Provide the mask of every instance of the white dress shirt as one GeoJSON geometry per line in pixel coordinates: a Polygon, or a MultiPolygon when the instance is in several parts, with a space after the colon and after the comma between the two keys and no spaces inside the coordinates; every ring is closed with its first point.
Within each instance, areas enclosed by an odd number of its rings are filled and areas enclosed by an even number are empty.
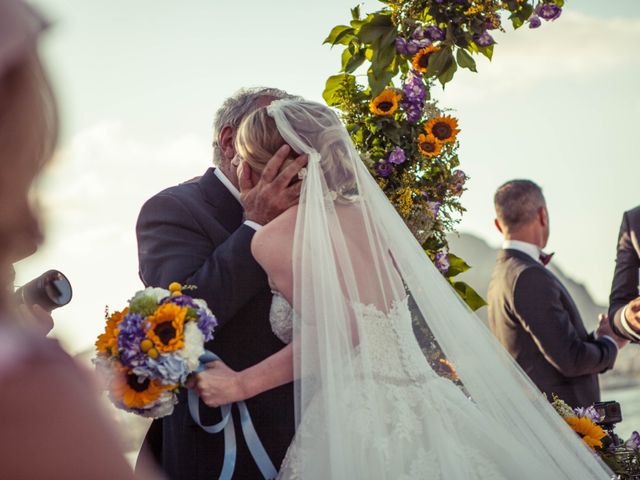
{"type": "Polygon", "coordinates": [[[626,314],[627,306],[625,306],[622,311],[621,314],[621,325],[622,327],[629,336],[637,341],[640,341],[640,334],[639,334],[632,330],[632,329],[628,323],[626,318],[626,314]]]}
{"type": "MultiPolygon", "coordinates": [[[[220,168],[215,168],[214,173],[217,177],[239,203],[241,203],[240,192],[235,186],[224,174],[220,168]]],[[[250,220],[245,220],[244,224],[257,231],[262,228],[262,225],[250,220]]]]}
{"type": "Polygon", "coordinates": [[[532,258],[538,263],[542,264],[542,261],[540,259],[541,250],[538,246],[527,242],[516,240],[505,240],[503,243],[503,249],[511,249],[520,251],[528,255],[532,258]]]}
{"type": "MultiPolygon", "coordinates": [[[[540,258],[542,251],[538,246],[527,242],[515,240],[505,240],[503,243],[503,249],[511,249],[520,251],[528,255],[538,263],[543,264],[540,258]]],[[[617,352],[619,347],[613,338],[607,335],[605,335],[598,337],[596,331],[593,331],[594,338],[599,338],[605,339],[615,346],[617,352]]],[[[627,326],[625,321],[623,316],[623,326],[627,326]]]]}

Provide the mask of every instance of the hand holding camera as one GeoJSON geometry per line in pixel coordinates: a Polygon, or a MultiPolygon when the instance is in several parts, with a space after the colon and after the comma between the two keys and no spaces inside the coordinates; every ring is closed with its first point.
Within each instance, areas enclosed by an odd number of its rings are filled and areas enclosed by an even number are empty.
{"type": "Polygon", "coordinates": [[[54,325],[51,313],[53,310],[69,303],[72,297],[72,289],[69,281],[64,274],[56,270],[49,270],[16,290],[14,294],[22,320],[26,324],[30,325],[45,335],[49,333],[54,325]]]}

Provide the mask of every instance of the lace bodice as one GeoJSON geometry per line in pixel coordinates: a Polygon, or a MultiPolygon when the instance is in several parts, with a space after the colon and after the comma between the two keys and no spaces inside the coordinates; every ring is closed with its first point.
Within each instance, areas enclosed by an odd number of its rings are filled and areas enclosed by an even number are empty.
{"type": "Polygon", "coordinates": [[[387,383],[397,384],[404,384],[408,381],[421,382],[435,375],[422,352],[413,332],[410,310],[408,306],[408,298],[394,302],[388,312],[384,312],[372,305],[366,305],[354,303],[352,307],[361,320],[362,329],[359,347],[361,357],[368,359],[371,365],[376,365],[374,377],[387,383]]]}
{"type": "Polygon", "coordinates": [[[270,313],[270,322],[273,333],[284,343],[289,344],[292,340],[293,318],[293,310],[288,302],[279,292],[273,291],[273,295],[270,313]]]}
{"type": "MultiPolygon", "coordinates": [[[[394,303],[388,312],[383,312],[373,305],[366,305],[358,303],[353,303],[352,308],[360,320],[359,323],[362,327],[360,342],[357,348],[361,359],[366,358],[371,364],[377,366],[375,376],[380,380],[392,383],[405,383],[409,381],[421,381],[435,374],[428,364],[415,338],[412,327],[411,316],[407,299],[394,303]]],[[[274,292],[271,308],[270,319],[272,331],[284,343],[292,342],[293,318],[293,312],[292,308],[285,298],[278,292],[274,292]]]]}

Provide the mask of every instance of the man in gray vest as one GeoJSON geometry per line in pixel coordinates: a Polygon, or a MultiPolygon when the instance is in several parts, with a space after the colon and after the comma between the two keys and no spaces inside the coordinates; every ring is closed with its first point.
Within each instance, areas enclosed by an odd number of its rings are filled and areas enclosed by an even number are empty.
{"type": "Polygon", "coordinates": [[[639,287],[640,257],[640,206],[624,213],[619,235],[616,260],[616,265],[610,298],[609,316],[614,332],[636,343],[640,343],[640,304],[639,287]]]}
{"type": "Polygon", "coordinates": [[[552,257],[541,250],[547,245],[550,231],[548,213],[542,190],[534,182],[527,180],[513,180],[502,185],[495,193],[496,225],[504,238],[503,248],[498,255],[488,294],[490,327],[495,335],[537,386],[550,399],[554,393],[574,407],[587,406],[600,400],[598,374],[612,368],[619,350],[626,342],[615,335],[607,324],[599,329],[596,335],[587,332],[576,306],[569,293],[554,274],[545,267],[552,257]]]}

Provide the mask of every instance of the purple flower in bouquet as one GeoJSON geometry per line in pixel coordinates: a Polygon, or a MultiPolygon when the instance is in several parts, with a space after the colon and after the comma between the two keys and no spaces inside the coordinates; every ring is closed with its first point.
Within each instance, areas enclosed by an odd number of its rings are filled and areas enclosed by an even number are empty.
{"type": "Polygon", "coordinates": [[[376,173],[380,176],[385,178],[390,176],[393,170],[393,168],[391,164],[387,162],[379,162],[376,166],[376,173]]]}
{"type": "Polygon", "coordinates": [[[409,54],[408,47],[408,43],[406,39],[400,36],[398,36],[395,41],[395,45],[397,53],[404,55],[405,55],[409,54]]]}
{"type": "Polygon", "coordinates": [[[448,252],[444,251],[440,251],[436,253],[434,262],[436,266],[441,273],[446,273],[450,267],[450,263],[448,257],[448,252]]]}
{"type": "Polygon", "coordinates": [[[140,343],[146,336],[145,330],[143,325],[144,319],[141,315],[133,313],[129,313],[123,317],[119,326],[118,341],[118,347],[120,359],[123,365],[132,368],[144,364],[147,357],[140,349],[140,343]]]}
{"type": "Polygon", "coordinates": [[[213,333],[218,324],[217,320],[215,316],[209,315],[207,311],[202,308],[198,310],[199,319],[197,324],[199,329],[203,333],[205,341],[209,341],[213,339],[213,333]]]}
{"type": "Polygon", "coordinates": [[[640,433],[637,432],[639,431],[634,431],[631,435],[631,436],[627,441],[625,444],[628,447],[634,449],[640,449],[640,433]]]}
{"type": "Polygon", "coordinates": [[[426,37],[430,39],[432,41],[440,41],[445,39],[445,34],[444,30],[439,27],[435,25],[430,25],[425,31],[426,37]]]}
{"type": "Polygon", "coordinates": [[[165,299],[163,303],[169,302],[182,307],[197,308],[196,304],[194,303],[192,298],[186,295],[175,295],[177,296],[172,296],[165,299]]]}
{"type": "Polygon", "coordinates": [[[387,160],[388,163],[393,164],[399,165],[405,162],[406,161],[406,157],[405,153],[403,149],[397,146],[392,150],[387,160]]]}
{"type": "Polygon", "coordinates": [[[473,39],[476,44],[480,47],[487,47],[491,45],[495,42],[492,36],[486,31],[481,34],[477,34],[473,35],[473,39]]]}
{"type": "Polygon", "coordinates": [[[634,431],[626,443],[626,446],[635,449],[640,449],[640,434],[638,431],[634,431]]]}
{"type": "Polygon", "coordinates": [[[578,417],[585,417],[595,423],[600,420],[600,416],[596,410],[593,406],[590,406],[585,408],[581,407],[574,408],[574,411],[578,417]]]}
{"type": "Polygon", "coordinates": [[[534,15],[530,17],[528,21],[530,30],[531,29],[534,29],[540,27],[541,25],[541,18],[536,15],[534,15]]]}
{"type": "Polygon", "coordinates": [[[540,17],[547,21],[551,21],[555,20],[561,15],[562,11],[561,7],[557,6],[556,4],[550,3],[544,3],[538,5],[535,10],[535,13],[540,17]]]}

